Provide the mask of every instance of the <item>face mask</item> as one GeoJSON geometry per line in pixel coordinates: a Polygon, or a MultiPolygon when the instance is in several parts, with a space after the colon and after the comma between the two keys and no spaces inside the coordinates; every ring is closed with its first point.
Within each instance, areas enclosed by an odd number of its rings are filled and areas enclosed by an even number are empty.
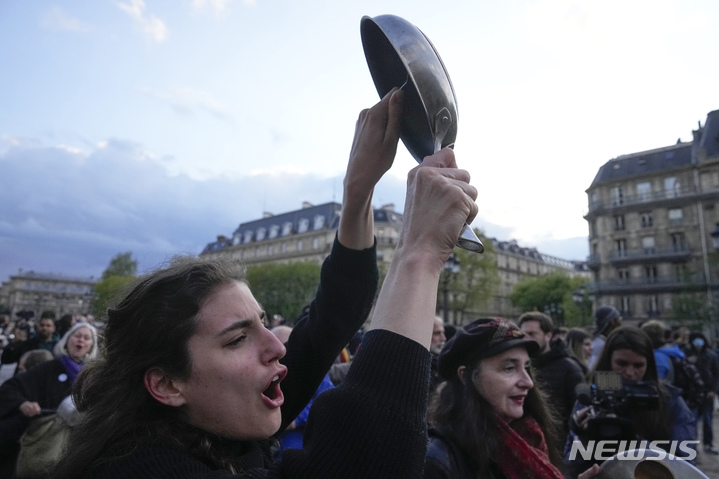
{"type": "Polygon", "coordinates": [[[701,348],[705,343],[703,339],[699,338],[695,338],[692,342],[693,346],[697,348],[701,348]]]}

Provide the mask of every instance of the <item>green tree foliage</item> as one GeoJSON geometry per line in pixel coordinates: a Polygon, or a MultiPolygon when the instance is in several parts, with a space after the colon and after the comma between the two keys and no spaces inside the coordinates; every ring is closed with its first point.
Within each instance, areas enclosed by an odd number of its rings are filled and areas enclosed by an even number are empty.
{"type": "Polygon", "coordinates": [[[104,271],[102,275],[101,280],[96,283],[93,288],[94,299],[93,304],[93,314],[99,319],[103,318],[108,307],[117,299],[116,297],[124,288],[128,284],[135,278],[137,271],[137,261],[132,259],[132,252],[120,253],[112,258],[108,266],[104,271]]]}
{"type": "Polygon", "coordinates": [[[319,283],[321,265],[311,262],[298,262],[287,264],[269,264],[253,266],[248,268],[247,277],[254,296],[269,316],[273,314],[281,314],[291,324],[301,311],[313,298],[319,283]]]}
{"type": "Polygon", "coordinates": [[[698,293],[687,291],[683,291],[674,299],[671,317],[672,322],[688,327],[694,330],[701,331],[703,326],[710,322],[712,309],[709,304],[706,293],[703,291],[698,293]]]}
{"type": "Polygon", "coordinates": [[[491,243],[483,234],[481,230],[475,229],[475,232],[485,246],[485,251],[480,254],[455,247],[454,253],[459,263],[459,271],[455,274],[443,269],[438,288],[438,314],[442,314],[444,307],[444,289],[446,284],[449,292],[448,297],[449,309],[460,324],[464,324],[465,320],[475,318],[465,318],[465,315],[478,310],[492,298],[495,287],[499,281],[495,258],[495,252],[491,243]]]}
{"type": "Polygon", "coordinates": [[[102,278],[104,279],[111,276],[132,277],[136,276],[137,272],[137,261],[132,259],[132,252],[126,252],[124,253],[119,253],[111,259],[109,265],[102,274],[102,278]]]}
{"type": "Polygon", "coordinates": [[[540,277],[526,278],[518,283],[509,295],[510,303],[524,311],[540,311],[551,315],[557,326],[577,326],[589,324],[591,320],[590,310],[591,304],[585,292],[586,290],[587,279],[578,277],[572,278],[562,272],[555,272],[540,277]],[[579,292],[579,297],[575,297],[579,292]]]}

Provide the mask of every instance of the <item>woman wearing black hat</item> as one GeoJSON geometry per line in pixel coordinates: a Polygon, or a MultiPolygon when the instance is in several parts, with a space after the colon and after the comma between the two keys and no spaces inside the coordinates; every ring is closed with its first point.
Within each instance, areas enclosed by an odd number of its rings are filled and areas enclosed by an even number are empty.
{"type": "MultiPolygon", "coordinates": [[[[550,416],[540,391],[535,388],[530,369],[530,356],[538,350],[539,344],[528,338],[511,322],[497,318],[477,320],[460,330],[444,347],[438,361],[439,372],[446,381],[442,387],[437,401],[432,406],[429,417],[431,439],[426,460],[424,478],[508,478],[532,477],[539,479],[560,479],[562,475],[559,469],[562,460],[556,445],[557,440],[546,432],[552,430],[550,416]]],[[[587,472],[583,479],[593,477],[598,473],[598,467],[587,472]]]]}

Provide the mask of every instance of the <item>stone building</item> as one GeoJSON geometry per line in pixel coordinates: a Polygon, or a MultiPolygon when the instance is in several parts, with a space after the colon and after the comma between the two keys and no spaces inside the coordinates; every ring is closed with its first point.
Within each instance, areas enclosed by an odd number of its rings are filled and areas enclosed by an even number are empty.
{"type": "MultiPolygon", "coordinates": [[[[286,263],[300,261],[310,261],[321,263],[329,253],[337,231],[341,209],[341,204],[333,202],[315,206],[305,201],[301,209],[277,215],[265,213],[261,219],[240,224],[231,237],[218,236],[216,241],[207,245],[202,252],[202,256],[223,256],[241,260],[248,265],[263,263],[286,263]]],[[[374,210],[375,234],[377,241],[378,263],[388,265],[398,241],[402,215],[394,211],[394,206],[390,204],[374,210]]]]}
{"type": "Polygon", "coordinates": [[[479,316],[501,316],[506,318],[515,319],[524,312],[510,304],[509,295],[517,284],[525,278],[535,278],[559,271],[570,277],[580,276],[589,279],[590,273],[585,262],[568,260],[545,254],[532,247],[520,246],[516,240],[501,241],[491,237],[491,242],[495,252],[497,270],[500,282],[496,285],[493,301],[487,305],[484,311],[479,312],[479,316]]]}
{"type": "Polygon", "coordinates": [[[64,314],[83,315],[91,313],[93,287],[96,282],[95,278],[80,278],[61,275],[19,270],[16,275],[11,275],[8,281],[3,283],[0,287],[0,302],[9,309],[11,318],[16,318],[17,313],[23,311],[32,311],[38,320],[43,311],[54,311],[58,319],[64,314]]]}
{"type": "MultiPolygon", "coordinates": [[[[329,253],[338,227],[341,205],[333,202],[315,206],[306,202],[301,209],[277,215],[266,214],[260,219],[240,224],[231,237],[218,236],[217,240],[207,245],[202,252],[202,256],[223,256],[241,260],[248,265],[267,263],[286,263],[298,261],[312,261],[321,263],[329,253]]],[[[582,270],[583,263],[572,262],[540,253],[534,248],[521,247],[514,241],[501,241],[490,239],[494,248],[496,261],[501,280],[495,289],[494,299],[482,311],[472,312],[476,317],[489,315],[515,318],[521,313],[509,303],[508,296],[514,286],[523,278],[529,276],[539,276],[559,269],[570,275],[589,273],[582,270]]],[[[385,272],[389,265],[399,237],[402,215],[395,212],[392,204],[374,210],[375,230],[379,268],[385,272]]],[[[437,308],[442,309],[441,298],[437,308]]],[[[448,322],[455,323],[451,316],[448,322]]]]}
{"type": "Polygon", "coordinates": [[[611,160],[601,167],[587,191],[590,255],[588,263],[593,275],[591,291],[595,298],[595,305],[612,305],[618,308],[624,317],[639,321],[651,318],[673,319],[681,315],[688,298],[698,299],[703,305],[711,305],[719,283],[719,270],[716,259],[717,251],[713,239],[719,239],[719,110],[709,113],[704,125],[699,124],[691,142],[678,142],[674,145],[621,156],[611,160]]]}

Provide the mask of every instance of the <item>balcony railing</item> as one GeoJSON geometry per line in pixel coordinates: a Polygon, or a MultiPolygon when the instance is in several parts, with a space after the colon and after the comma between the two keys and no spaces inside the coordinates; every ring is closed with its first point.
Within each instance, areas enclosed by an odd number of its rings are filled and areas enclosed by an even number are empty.
{"type": "MultiPolygon", "coordinates": [[[[589,293],[597,295],[606,294],[622,294],[675,291],[697,291],[707,289],[707,284],[703,275],[698,274],[688,278],[682,279],[667,277],[641,278],[636,278],[612,280],[593,282],[589,283],[589,293]]],[[[711,286],[714,290],[719,284],[712,284],[711,286]]]]}
{"type": "Polygon", "coordinates": [[[612,251],[609,255],[609,262],[614,264],[619,263],[626,263],[649,260],[656,261],[677,261],[688,260],[691,256],[691,249],[687,246],[678,246],[671,248],[648,248],[628,250],[618,251],[612,251]]]}
{"type": "Polygon", "coordinates": [[[698,192],[692,186],[674,190],[653,191],[635,195],[624,195],[620,198],[614,198],[607,201],[600,201],[590,202],[588,206],[588,213],[594,213],[600,210],[627,207],[636,205],[667,201],[678,200],[709,195],[715,196],[719,194],[719,188],[714,188],[706,191],[698,192]]]}

